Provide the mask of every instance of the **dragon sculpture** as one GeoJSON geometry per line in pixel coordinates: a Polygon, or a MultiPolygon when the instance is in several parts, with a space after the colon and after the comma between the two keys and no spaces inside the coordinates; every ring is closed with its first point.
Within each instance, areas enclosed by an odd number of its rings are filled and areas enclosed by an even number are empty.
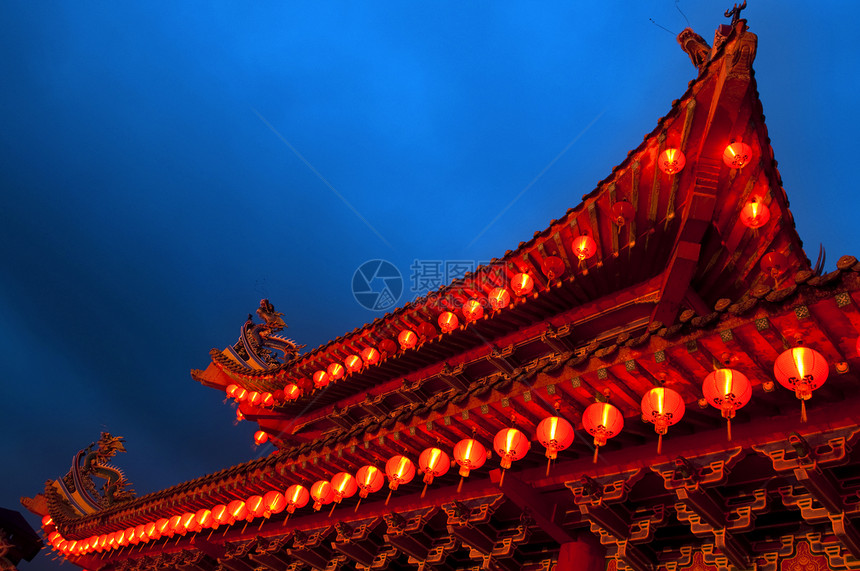
{"type": "Polygon", "coordinates": [[[75,454],[69,472],[61,478],[46,482],[45,493],[34,498],[22,498],[21,503],[36,514],[42,511],[49,512],[56,521],[61,512],[72,518],[79,517],[97,512],[115,504],[133,499],[135,494],[124,474],[120,469],[108,463],[118,452],[125,452],[124,439],[106,432],[102,432],[99,440],[75,454]],[[99,487],[96,482],[95,478],[103,480],[103,484],[99,487]]]}
{"type": "Polygon", "coordinates": [[[287,327],[283,317],[283,313],[276,311],[272,303],[267,299],[262,299],[256,313],[263,323],[254,323],[253,316],[249,314],[247,320],[242,326],[238,342],[234,345],[225,349],[222,353],[235,363],[251,369],[263,370],[278,366],[292,361],[297,358],[299,350],[305,346],[297,345],[294,341],[275,334],[287,327]]]}

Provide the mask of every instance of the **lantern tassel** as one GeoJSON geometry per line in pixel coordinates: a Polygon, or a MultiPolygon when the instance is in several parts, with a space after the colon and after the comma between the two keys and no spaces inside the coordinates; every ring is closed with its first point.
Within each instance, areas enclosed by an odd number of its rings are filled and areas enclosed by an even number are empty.
{"type": "Polygon", "coordinates": [[[459,494],[461,492],[464,480],[464,477],[461,476],[457,489],[457,493],[459,494]]]}
{"type": "Polygon", "coordinates": [[[262,527],[266,520],[264,519],[263,519],[258,527],[258,533],[262,528],[262,527]]]}
{"type": "Polygon", "coordinates": [[[662,448],[662,434],[659,434],[658,437],[658,444],[657,451],[658,455],[661,454],[662,448]]]}
{"type": "Polygon", "coordinates": [[[214,530],[210,531],[209,535],[207,536],[207,540],[208,542],[214,532],[216,530],[212,529],[214,530]]]}
{"type": "Polygon", "coordinates": [[[499,487],[501,488],[503,484],[506,471],[504,468],[503,468],[501,472],[501,476],[499,482],[499,487]]]}
{"type": "Polygon", "coordinates": [[[329,519],[332,515],[334,510],[337,505],[337,503],[333,503],[332,507],[328,515],[329,519]]]}
{"type": "Polygon", "coordinates": [[[545,476],[547,476],[548,477],[550,469],[551,463],[551,459],[548,459],[547,464],[547,466],[545,476]]]}
{"type": "MultiPolygon", "coordinates": [[[[385,501],[384,505],[388,506],[393,490],[390,490],[385,501]]],[[[425,487],[426,489],[426,486],[425,487]]]]}
{"type": "Polygon", "coordinates": [[[291,513],[289,512],[287,512],[287,514],[282,525],[284,528],[289,520],[291,513]]]}
{"type": "Polygon", "coordinates": [[[596,464],[597,462],[598,455],[599,451],[599,446],[595,446],[593,458],[593,463],[596,464]]]}
{"type": "Polygon", "coordinates": [[[244,534],[245,531],[247,527],[248,523],[247,521],[243,527],[242,531],[239,535],[244,534]]]}
{"type": "Polygon", "coordinates": [[[354,513],[357,513],[358,510],[360,505],[363,498],[364,497],[359,497],[358,501],[354,510],[354,513]]]}
{"type": "Polygon", "coordinates": [[[805,400],[801,400],[801,422],[806,424],[807,420],[807,413],[805,404],[805,400]]]}
{"type": "Polygon", "coordinates": [[[732,441],[731,422],[731,418],[727,418],[727,439],[728,441],[732,441]]]}

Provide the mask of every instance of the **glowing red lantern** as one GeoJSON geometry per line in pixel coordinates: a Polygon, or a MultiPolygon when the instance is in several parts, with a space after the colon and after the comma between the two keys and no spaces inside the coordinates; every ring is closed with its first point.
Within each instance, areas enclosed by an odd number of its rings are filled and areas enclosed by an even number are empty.
{"type": "Polygon", "coordinates": [[[261,403],[263,407],[271,407],[275,405],[275,400],[273,394],[267,392],[262,394],[261,403]]]}
{"type": "Polygon", "coordinates": [[[431,484],[435,477],[440,477],[447,473],[450,467],[450,457],[442,450],[436,447],[432,447],[424,450],[419,456],[419,469],[424,475],[423,480],[425,484],[421,497],[423,498],[426,492],[427,485],[431,484]]]}
{"type": "MultiPolygon", "coordinates": [[[[310,494],[314,501],[313,507],[314,511],[319,511],[322,505],[326,505],[332,502],[335,494],[334,489],[329,481],[320,480],[314,483],[311,488],[310,494]]],[[[297,504],[296,507],[302,507],[297,504]]]]}
{"type": "Polygon", "coordinates": [[[361,355],[362,360],[368,365],[374,365],[379,362],[380,356],[379,352],[373,347],[368,347],[362,350],[361,355]]]}
{"type": "Polygon", "coordinates": [[[262,502],[265,510],[262,516],[268,519],[271,515],[280,513],[286,508],[286,500],[283,494],[278,491],[272,490],[263,495],[262,502]]]}
{"type": "Polygon", "coordinates": [[[115,532],[115,541],[118,546],[125,546],[128,542],[128,538],[129,534],[133,535],[133,528],[130,529],[122,530],[115,532]]]}
{"type": "Polygon", "coordinates": [[[295,401],[301,396],[301,390],[296,384],[290,383],[285,386],[283,390],[284,394],[284,398],[289,401],[295,401]]]}
{"type": "Polygon", "coordinates": [[[653,423],[655,427],[655,432],[659,435],[657,453],[661,454],[662,444],[662,437],[667,433],[668,427],[680,421],[685,411],[685,406],[682,398],[679,393],[671,389],[663,387],[656,387],[647,392],[642,399],[641,408],[643,420],[653,423]]]}
{"type": "Polygon", "coordinates": [[[197,511],[194,515],[194,522],[195,526],[198,530],[207,529],[215,525],[214,516],[213,518],[212,511],[204,508],[197,511]]]}
{"type": "Polygon", "coordinates": [[[253,392],[248,393],[245,400],[251,404],[251,405],[256,406],[260,405],[262,401],[262,394],[256,391],[251,391],[253,392]]]}
{"type": "Polygon", "coordinates": [[[459,472],[461,479],[457,489],[458,493],[462,489],[463,478],[468,477],[471,471],[480,468],[485,462],[487,458],[487,452],[484,446],[479,442],[472,438],[460,440],[456,445],[453,452],[455,460],[460,467],[459,472]]]}
{"type": "Polygon", "coordinates": [[[620,200],[612,205],[611,210],[612,218],[615,224],[620,227],[634,219],[635,215],[635,211],[631,203],[625,200],[620,200]]]}
{"type": "Polygon", "coordinates": [[[455,313],[447,311],[440,314],[437,321],[442,332],[444,333],[448,333],[456,329],[459,325],[459,321],[455,313]]]}
{"type": "Polygon", "coordinates": [[[511,298],[506,288],[498,287],[492,290],[488,298],[490,304],[493,309],[497,311],[506,307],[509,305],[511,298]]]}
{"type": "Polygon", "coordinates": [[[740,220],[747,228],[756,229],[762,227],[770,220],[770,213],[768,208],[760,199],[754,198],[742,208],[740,215],[740,220]]]}
{"type": "Polygon", "coordinates": [[[402,350],[410,349],[416,346],[418,341],[418,336],[414,331],[410,330],[404,330],[399,333],[398,337],[398,341],[402,350]]]}
{"type": "Polygon", "coordinates": [[[327,369],[327,373],[330,379],[335,381],[339,380],[343,377],[345,373],[345,369],[343,365],[336,362],[329,365],[327,369]]]}
{"type": "Polygon", "coordinates": [[[247,499],[245,504],[248,512],[247,519],[249,522],[255,518],[264,516],[266,511],[266,507],[264,503],[262,495],[253,495],[247,499]]]}
{"type": "Polygon", "coordinates": [[[363,365],[361,358],[357,355],[350,355],[345,359],[345,363],[347,370],[351,373],[355,373],[360,371],[363,365]]]}
{"type": "Polygon", "coordinates": [[[378,343],[378,348],[381,353],[388,356],[393,355],[398,351],[398,347],[393,339],[386,338],[382,340],[378,343]]]}
{"type": "Polygon", "coordinates": [[[751,383],[745,375],[736,370],[720,368],[714,371],[705,377],[702,388],[704,397],[708,404],[721,410],[723,417],[727,419],[727,438],[731,442],[731,420],[735,415],[736,410],[741,408],[748,403],[751,397],[751,383]]]}
{"type": "Polygon", "coordinates": [[[230,384],[225,389],[225,394],[233,399],[236,392],[239,388],[238,386],[234,384],[230,384]]]}
{"type": "Polygon", "coordinates": [[[376,467],[371,465],[366,465],[359,469],[356,475],[356,484],[360,490],[359,494],[360,498],[366,498],[368,494],[377,492],[381,489],[385,481],[385,476],[383,472],[376,467]]]}
{"type": "Polygon", "coordinates": [[[236,402],[241,402],[245,400],[248,396],[248,392],[245,388],[237,387],[233,392],[233,397],[236,402]]]}
{"type": "Polygon", "coordinates": [[[183,528],[187,531],[194,532],[199,532],[202,528],[198,524],[196,518],[196,513],[187,512],[182,515],[181,523],[183,528]]]}
{"type": "Polygon", "coordinates": [[[178,515],[171,518],[171,522],[173,526],[173,531],[183,536],[187,533],[186,521],[186,517],[190,515],[192,519],[194,514],[184,513],[185,514],[178,515]]]}
{"type": "Polygon", "coordinates": [[[256,444],[261,445],[268,441],[268,433],[262,430],[259,430],[255,432],[253,437],[256,444]]]}
{"type": "Polygon", "coordinates": [[[483,317],[483,307],[479,300],[472,298],[465,303],[462,309],[462,311],[466,321],[471,322],[475,321],[483,317]]]}
{"type": "Polygon", "coordinates": [[[658,166],[665,174],[670,175],[676,174],[684,168],[686,161],[684,153],[680,149],[674,148],[666,148],[660,155],[658,159],[658,166]]]}
{"type": "Polygon", "coordinates": [[[507,428],[499,431],[494,438],[493,445],[494,449],[501,457],[502,474],[499,482],[499,486],[503,485],[505,470],[511,467],[511,462],[522,459],[526,455],[530,448],[530,442],[523,432],[515,428],[507,428]]]}
{"type": "Polygon", "coordinates": [[[586,260],[592,257],[596,252],[597,247],[594,239],[587,235],[581,235],[573,240],[572,245],[575,256],[579,259],[581,264],[586,260]]]}
{"type": "Polygon", "coordinates": [[[546,449],[546,457],[548,458],[547,469],[547,476],[549,472],[550,462],[557,458],[558,451],[565,450],[572,444],[574,436],[574,430],[572,425],[566,420],[558,416],[550,416],[542,420],[538,425],[536,431],[538,440],[546,449]]]}
{"type": "Polygon", "coordinates": [[[247,519],[248,515],[248,509],[244,501],[240,500],[234,500],[227,505],[231,520],[230,523],[233,523],[240,520],[247,519]]]}
{"type": "Polygon", "coordinates": [[[230,514],[226,505],[220,504],[212,508],[211,512],[213,520],[213,526],[217,528],[218,525],[223,524],[228,524],[232,523],[230,514]]]}
{"type": "Polygon", "coordinates": [[[550,280],[552,280],[562,275],[565,270],[565,265],[562,259],[556,256],[547,256],[541,264],[541,269],[545,276],[550,280]]]}
{"type": "MultiPolygon", "coordinates": [[[[308,503],[310,495],[307,489],[303,485],[295,484],[289,487],[286,491],[285,497],[287,505],[286,509],[289,514],[294,513],[295,509],[304,507],[308,503]]],[[[329,483],[328,488],[331,493],[331,498],[333,498],[333,491],[329,483]]],[[[324,503],[329,503],[331,499],[329,501],[324,503]]],[[[326,483],[328,482],[320,481],[326,483]]]]}
{"type": "Polygon", "coordinates": [[[511,288],[517,296],[524,296],[529,294],[533,291],[534,283],[533,278],[527,273],[517,273],[511,281],[511,288]]]}
{"type": "Polygon", "coordinates": [[[320,388],[327,386],[330,381],[330,377],[325,370],[317,370],[313,375],[312,379],[315,387],[320,388]]]}
{"type": "Polygon", "coordinates": [[[156,534],[159,538],[162,536],[172,537],[173,533],[170,524],[170,520],[166,518],[161,518],[156,521],[156,534]]]}
{"type": "Polygon", "coordinates": [[[435,328],[431,323],[425,322],[421,322],[417,328],[417,332],[420,338],[431,338],[436,336],[437,332],[435,328]]]}
{"type": "Polygon", "coordinates": [[[402,484],[408,484],[414,478],[415,472],[415,467],[412,461],[404,455],[395,455],[388,460],[386,464],[386,474],[389,480],[389,488],[394,491],[402,484]]]}
{"type": "Polygon", "coordinates": [[[356,492],[358,488],[355,477],[346,472],[342,472],[335,474],[331,481],[331,485],[334,490],[334,503],[340,503],[342,499],[352,497],[356,492]]]}
{"type": "Polygon", "coordinates": [[[795,392],[796,397],[801,401],[801,422],[807,422],[805,401],[811,399],[812,391],[823,385],[829,375],[829,364],[821,353],[807,347],[795,347],[784,352],[778,356],[774,364],[774,374],[778,382],[786,388],[795,392]]]}
{"type": "Polygon", "coordinates": [[[599,448],[606,445],[608,439],[613,437],[620,433],[623,428],[624,420],[623,416],[619,409],[607,402],[597,402],[588,406],[585,410],[582,417],[583,429],[595,438],[593,441],[595,448],[593,462],[596,462],[598,454],[599,448]]]}
{"type": "Polygon", "coordinates": [[[729,168],[736,169],[742,168],[749,163],[752,157],[752,148],[747,144],[740,142],[733,142],[727,146],[723,154],[723,161],[729,168]]]}
{"type": "Polygon", "coordinates": [[[135,527],[135,542],[148,542],[148,537],[146,531],[146,525],[142,524],[135,527]]]}

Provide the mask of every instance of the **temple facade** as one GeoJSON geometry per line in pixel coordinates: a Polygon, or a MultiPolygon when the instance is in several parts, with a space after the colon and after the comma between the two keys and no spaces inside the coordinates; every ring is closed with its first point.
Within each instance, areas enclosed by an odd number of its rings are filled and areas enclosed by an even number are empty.
{"type": "Polygon", "coordinates": [[[280,335],[284,319],[267,299],[243,326],[237,344],[213,351],[207,369],[191,371],[196,382],[230,396],[237,416],[260,427],[254,439],[275,445],[271,455],[136,498],[121,473],[107,463],[123,442],[110,434],[80,453],[68,474],[23,503],[42,517],[47,541],[67,561],[91,571],[167,569],[198,570],[573,570],[859,569],[860,558],[860,459],[854,445],[860,426],[860,261],[845,255],[830,274],[808,259],[795,228],[766,128],[753,71],[757,40],[736,9],[716,32],[712,46],[688,28],[677,37],[698,75],[655,127],[583,200],[526,241],[471,273],[309,352],[280,335]],[[94,476],[106,480],[103,490],[93,484],[94,476]]]}

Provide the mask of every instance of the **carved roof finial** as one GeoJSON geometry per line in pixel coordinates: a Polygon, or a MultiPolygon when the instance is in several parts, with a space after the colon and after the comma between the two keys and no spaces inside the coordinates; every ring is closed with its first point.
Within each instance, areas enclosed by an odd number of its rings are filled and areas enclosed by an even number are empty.
{"type": "Polygon", "coordinates": [[[728,18],[728,17],[732,17],[732,25],[736,24],[740,18],[741,11],[747,8],[747,4],[746,0],[744,0],[740,6],[736,3],[734,4],[732,9],[726,11],[724,15],[728,18]]]}

